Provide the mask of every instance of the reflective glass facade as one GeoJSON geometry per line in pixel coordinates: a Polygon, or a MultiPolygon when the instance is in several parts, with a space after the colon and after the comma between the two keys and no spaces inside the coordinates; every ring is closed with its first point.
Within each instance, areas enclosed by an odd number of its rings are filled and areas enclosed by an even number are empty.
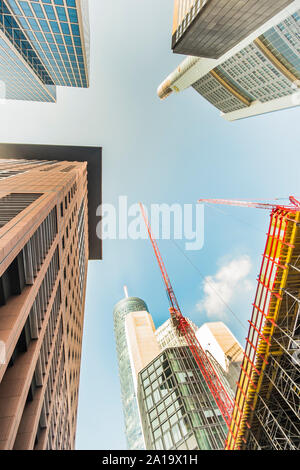
{"type": "Polygon", "coordinates": [[[234,57],[229,59],[215,69],[220,75],[231,83],[243,94],[252,101],[258,100],[261,102],[269,101],[293,93],[290,80],[266,57],[256,44],[252,43],[234,57]]]}
{"type": "Polygon", "coordinates": [[[56,98],[56,89],[55,85],[44,85],[35,73],[26,63],[18,53],[11,45],[5,35],[0,30],[0,79],[1,83],[0,90],[0,99],[26,100],[30,101],[55,102],[56,98]]]}
{"type": "Polygon", "coordinates": [[[114,309],[114,328],[116,344],[120,382],[125,426],[125,431],[128,449],[144,449],[144,444],[135,389],[131,365],[125,330],[125,316],[132,312],[143,311],[148,311],[147,306],[143,300],[135,297],[130,297],[124,299],[117,303],[114,309]]]}
{"type": "Polygon", "coordinates": [[[0,25],[1,29],[10,40],[26,61],[31,67],[41,80],[45,84],[53,84],[53,81],[47,72],[41,61],[29,40],[22,30],[19,24],[4,1],[5,0],[0,1],[0,25]]]}
{"type": "Polygon", "coordinates": [[[263,36],[266,45],[278,58],[281,61],[300,79],[300,9],[284,21],[267,31],[263,36]]]}
{"type": "Polygon", "coordinates": [[[247,105],[235,96],[232,93],[232,92],[225,87],[209,72],[198,80],[192,85],[195,90],[200,94],[208,101],[220,110],[225,113],[248,107],[247,105]]]}
{"type": "Polygon", "coordinates": [[[223,449],[227,432],[227,428],[214,399],[206,384],[189,348],[185,346],[168,348],[139,373],[138,384],[138,399],[146,447],[147,449],[162,450],[211,450],[223,449]]]}
{"type": "Polygon", "coordinates": [[[175,53],[186,54],[201,57],[218,58],[238,44],[238,43],[260,27],[283,9],[292,3],[292,0],[249,0],[245,1],[229,0],[176,0],[175,5],[172,41],[172,48],[175,53]]]}
{"type": "MultiPolygon", "coordinates": [[[[89,83],[89,49],[89,34],[87,0],[4,0],[0,0],[0,28],[11,43],[11,49],[20,54],[26,64],[36,75],[38,80],[44,85],[55,85],[77,87],[88,87],[89,83]]],[[[0,66],[0,79],[4,80],[7,78],[0,66]]],[[[21,93],[19,99],[23,99],[21,93]]]]}
{"type": "Polygon", "coordinates": [[[192,86],[205,98],[224,113],[229,113],[249,106],[255,102],[265,103],[294,94],[296,89],[295,82],[300,79],[300,9],[275,26],[270,29],[250,44],[226,60],[210,72],[197,80],[192,86]]]}

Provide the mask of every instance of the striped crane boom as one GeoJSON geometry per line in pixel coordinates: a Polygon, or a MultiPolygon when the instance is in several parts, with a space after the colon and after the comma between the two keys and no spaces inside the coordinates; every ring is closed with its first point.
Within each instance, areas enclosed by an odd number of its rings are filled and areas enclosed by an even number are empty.
{"type": "Polygon", "coordinates": [[[163,278],[170,306],[169,309],[172,321],[179,334],[184,336],[192,354],[199,368],[208,387],[211,392],[222,415],[229,429],[232,418],[233,403],[220,380],[207,356],[201,346],[193,330],[190,325],[182,314],[168,275],[156,241],[151,229],[151,227],[143,206],[140,202],[140,208],[157,261],[163,278]]]}
{"type": "Polygon", "coordinates": [[[247,207],[251,207],[255,208],[271,210],[271,211],[276,210],[282,210],[292,212],[296,212],[300,211],[300,202],[295,197],[291,196],[289,198],[290,204],[285,205],[268,203],[256,202],[240,200],[213,199],[199,199],[197,203],[207,203],[227,205],[247,207]]]}

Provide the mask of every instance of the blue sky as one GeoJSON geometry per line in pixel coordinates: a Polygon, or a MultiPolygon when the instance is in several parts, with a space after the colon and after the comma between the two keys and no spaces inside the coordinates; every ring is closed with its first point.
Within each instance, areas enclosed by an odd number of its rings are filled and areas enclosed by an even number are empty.
{"type": "MultiPolygon", "coordinates": [[[[2,104],[0,135],[1,142],[46,144],[99,145],[103,147],[103,201],[117,205],[119,195],[127,195],[129,204],[142,200],[147,206],[151,203],[194,203],[201,197],[218,197],[256,200],[299,195],[299,108],[231,123],[222,120],[218,111],[191,89],[161,102],[156,95],[156,87],[184,57],[172,54],[170,50],[173,0],[126,0],[90,0],[91,28],[91,87],[87,90],[58,88],[58,104],[21,103],[13,102],[2,104]]],[[[123,297],[123,284],[128,286],[129,294],[145,299],[157,327],[168,318],[168,303],[149,240],[110,240],[103,243],[103,261],[89,262],[76,447],[80,449],[125,449],[123,421],[113,331],[112,312],[114,304],[123,297]]],[[[160,241],[159,245],[183,313],[200,325],[205,321],[223,319],[243,345],[251,312],[255,283],[263,253],[269,217],[266,211],[223,206],[205,207],[205,242],[202,251],[186,253],[193,265],[188,262],[180,250],[184,249],[183,242],[177,242],[180,249],[171,241],[160,241]],[[226,308],[212,316],[196,307],[205,298],[202,276],[212,276],[211,283],[221,268],[232,266],[233,260],[247,260],[246,273],[232,289],[229,305],[232,312],[226,308]]]]}

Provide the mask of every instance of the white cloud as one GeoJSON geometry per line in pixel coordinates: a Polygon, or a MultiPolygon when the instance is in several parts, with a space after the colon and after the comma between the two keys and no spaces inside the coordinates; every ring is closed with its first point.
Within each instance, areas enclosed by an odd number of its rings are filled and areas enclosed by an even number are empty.
{"type": "Polygon", "coordinates": [[[221,266],[220,268],[214,276],[206,276],[203,285],[204,298],[196,306],[199,311],[205,311],[208,317],[223,319],[225,318],[227,309],[226,304],[230,306],[230,304],[244,294],[252,290],[253,284],[247,277],[250,272],[252,265],[249,256],[244,255],[230,261],[226,264],[221,266]]]}

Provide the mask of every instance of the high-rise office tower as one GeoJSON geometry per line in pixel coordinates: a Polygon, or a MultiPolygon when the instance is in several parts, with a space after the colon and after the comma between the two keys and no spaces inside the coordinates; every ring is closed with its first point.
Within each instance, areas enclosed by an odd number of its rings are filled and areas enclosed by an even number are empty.
{"type": "MultiPolygon", "coordinates": [[[[187,450],[204,449],[220,449],[224,448],[226,432],[226,425],[213,397],[191,352],[185,340],[179,335],[169,320],[156,330],[150,314],[145,311],[128,313],[125,320],[126,344],[129,355],[134,384],[137,393],[139,409],[139,419],[142,427],[145,445],[146,449],[168,450],[173,449],[187,450]]],[[[230,386],[226,379],[224,370],[213,357],[215,370],[221,380],[233,396],[230,386]]],[[[189,320],[189,322],[195,332],[198,328],[189,320]]]]}
{"type": "Polygon", "coordinates": [[[238,382],[243,358],[243,349],[235,337],[226,325],[222,322],[209,322],[202,325],[196,332],[196,336],[202,347],[205,352],[214,358],[213,361],[215,360],[221,366],[225,377],[229,383],[233,394],[236,390],[236,383],[238,382]]]}
{"type": "Polygon", "coordinates": [[[275,2],[272,0],[250,0],[243,2],[236,0],[175,0],[173,21],[172,48],[175,53],[185,54],[195,56],[213,58],[219,57],[229,50],[255,30],[265,23],[287,6],[294,0],[278,0],[275,2]]]}
{"type": "Polygon", "coordinates": [[[89,29],[88,0],[30,0],[26,1],[18,0],[0,0],[0,98],[6,99],[40,101],[51,102],[56,102],[56,85],[85,88],[89,86],[89,29]]]}
{"type": "Polygon", "coordinates": [[[188,346],[167,348],[161,353],[139,373],[138,380],[138,399],[146,447],[147,449],[162,450],[202,450],[223,449],[226,437],[227,429],[225,422],[194,358],[188,346]]]}
{"type": "MultiPolygon", "coordinates": [[[[88,206],[87,187],[91,190],[90,197],[99,195],[88,182],[87,161],[92,151],[100,157],[99,149],[68,147],[0,145],[0,156],[8,158],[0,159],[0,342],[2,350],[0,368],[0,449],[74,449],[75,438],[86,282],[88,257],[100,259],[102,249],[97,246],[98,241],[88,225],[88,206]],[[68,162],[68,154],[74,161],[68,162]]],[[[100,158],[90,162],[92,173],[100,175],[100,158]]]]}
{"type": "MultiPolygon", "coordinates": [[[[184,336],[179,336],[176,328],[173,323],[171,319],[167,319],[155,332],[155,335],[161,349],[162,350],[168,347],[186,346],[188,345],[187,341],[184,336]]],[[[191,320],[187,319],[187,320],[194,332],[196,332],[198,328],[191,320]]]]}
{"type": "MultiPolygon", "coordinates": [[[[202,96],[221,111],[221,116],[230,121],[282,109],[298,106],[300,102],[300,0],[295,0],[252,32],[229,50],[216,59],[188,56],[175,71],[171,73],[158,89],[158,94],[161,99],[165,98],[173,92],[179,92],[191,86],[202,96]]],[[[206,2],[208,10],[210,2],[206,2]]]]}
{"type": "Polygon", "coordinates": [[[126,317],[133,312],[137,312],[148,313],[148,308],[144,301],[136,297],[126,297],[115,305],[113,314],[114,318],[114,327],[118,362],[122,401],[125,426],[125,432],[128,450],[137,450],[144,449],[144,443],[139,414],[134,377],[134,372],[132,368],[131,359],[128,346],[125,324],[126,317]]]}
{"type": "Polygon", "coordinates": [[[232,419],[227,441],[227,450],[300,450],[300,421],[299,417],[300,403],[300,295],[300,212],[279,209],[272,212],[259,274],[256,292],[252,307],[252,311],[241,370],[235,397],[232,419]]]}

